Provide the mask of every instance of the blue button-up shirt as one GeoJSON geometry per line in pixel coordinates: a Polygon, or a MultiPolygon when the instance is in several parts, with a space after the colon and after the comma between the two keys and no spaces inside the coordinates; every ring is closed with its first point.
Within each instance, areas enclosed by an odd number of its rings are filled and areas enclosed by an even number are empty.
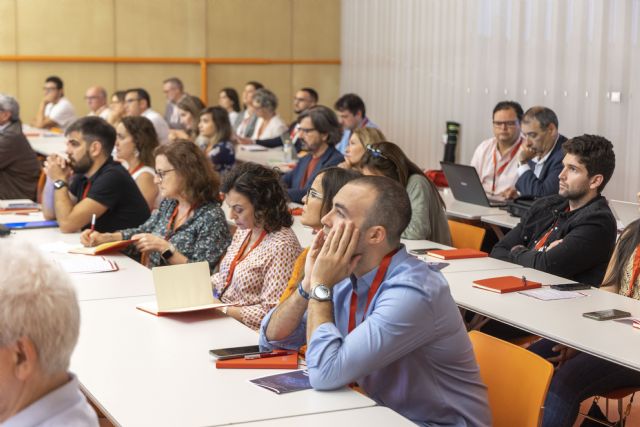
{"type": "MultiPolygon", "coordinates": [[[[482,383],[472,347],[458,309],[451,296],[448,285],[441,273],[432,269],[425,263],[408,254],[403,246],[393,257],[383,282],[373,298],[366,314],[366,319],[362,321],[368,292],[378,268],[359,278],[347,278],[335,285],[333,294],[335,324],[328,322],[321,325],[313,333],[306,354],[311,384],[314,388],[322,390],[338,388],[355,381],[378,403],[389,407],[420,425],[431,426],[489,426],[491,422],[486,386],[482,383]],[[355,330],[348,334],[350,300],[353,289],[358,295],[355,330]]],[[[293,333],[281,341],[267,341],[265,333],[272,311],[264,319],[261,326],[260,345],[269,348],[298,348],[305,343],[306,315],[293,333]]]]}
{"type": "MultiPolygon", "coordinates": [[[[337,150],[344,155],[346,151],[347,145],[352,133],[352,130],[348,129],[345,128],[343,131],[343,135],[341,140],[340,141],[336,146],[337,150]]],[[[378,126],[372,122],[367,118],[367,121],[365,122],[364,127],[367,127],[378,128],[378,126]]]]}

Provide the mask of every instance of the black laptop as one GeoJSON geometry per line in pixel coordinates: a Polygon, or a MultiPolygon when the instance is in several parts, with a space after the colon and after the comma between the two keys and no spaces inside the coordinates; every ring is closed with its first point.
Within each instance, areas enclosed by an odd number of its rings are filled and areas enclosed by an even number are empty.
{"type": "Polygon", "coordinates": [[[483,187],[477,172],[473,166],[444,162],[440,162],[441,166],[449,185],[455,199],[464,202],[487,207],[499,207],[506,206],[506,199],[496,196],[492,196],[488,197],[483,187]]]}

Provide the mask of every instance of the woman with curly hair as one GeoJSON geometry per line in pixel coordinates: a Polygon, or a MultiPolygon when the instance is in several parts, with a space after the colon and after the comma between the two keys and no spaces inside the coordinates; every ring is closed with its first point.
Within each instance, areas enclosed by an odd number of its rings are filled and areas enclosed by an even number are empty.
{"type": "Polygon", "coordinates": [[[138,227],[110,233],[101,233],[85,230],[81,235],[81,243],[86,246],[93,246],[108,242],[129,239],[134,240],[135,249],[142,254],[142,263],[150,267],[205,261],[209,263],[210,271],[213,271],[224,253],[231,239],[225,216],[219,201],[219,193],[220,179],[201,150],[193,144],[182,142],[173,142],[158,147],[155,152],[156,175],[155,180],[164,199],[157,210],[153,212],[147,221],[138,227]]]}
{"type": "Polygon", "coordinates": [[[230,217],[238,228],[226,253],[220,264],[220,270],[211,277],[212,285],[216,299],[225,303],[235,303],[235,306],[222,308],[222,311],[252,328],[257,330],[264,316],[277,304],[291,274],[296,260],[302,249],[291,227],[294,221],[288,209],[286,193],[281,184],[276,171],[254,163],[244,163],[232,169],[225,177],[221,190],[226,194],[225,203],[230,207],[230,217]]]}

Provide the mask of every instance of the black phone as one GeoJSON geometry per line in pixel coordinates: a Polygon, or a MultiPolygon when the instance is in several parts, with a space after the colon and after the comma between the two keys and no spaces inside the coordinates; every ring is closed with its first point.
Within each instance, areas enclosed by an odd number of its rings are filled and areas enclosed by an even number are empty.
{"type": "MultiPolygon", "coordinates": [[[[261,351],[259,345],[250,345],[252,346],[233,347],[231,348],[213,349],[209,351],[211,355],[219,360],[231,359],[245,357],[243,356],[248,355],[266,353],[261,351]]],[[[269,353],[269,351],[265,352],[269,353]]]]}
{"type": "Polygon", "coordinates": [[[441,248],[435,247],[432,247],[428,248],[422,248],[408,250],[410,251],[408,252],[414,255],[426,255],[429,251],[443,249],[441,248]]]}
{"type": "Polygon", "coordinates": [[[610,310],[605,310],[590,312],[583,313],[583,316],[589,318],[600,321],[616,319],[630,317],[631,313],[624,311],[616,309],[608,309],[610,310]]]}
{"type": "Polygon", "coordinates": [[[2,224],[0,224],[0,237],[8,236],[10,234],[11,230],[2,224]]]}
{"type": "Polygon", "coordinates": [[[550,287],[553,289],[561,291],[569,291],[584,290],[589,289],[592,287],[590,285],[579,283],[568,283],[564,284],[560,284],[552,285],[550,287]]]}

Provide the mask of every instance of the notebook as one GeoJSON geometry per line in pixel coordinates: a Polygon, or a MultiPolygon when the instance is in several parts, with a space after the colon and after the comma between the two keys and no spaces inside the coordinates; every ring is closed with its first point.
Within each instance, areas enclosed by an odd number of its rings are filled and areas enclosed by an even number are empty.
{"type": "Polygon", "coordinates": [[[298,352],[290,352],[288,355],[253,359],[238,358],[223,360],[216,360],[216,368],[219,369],[298,369],[298,352]]]}
{"type": "Polygon", "coordinates": [[[461,249],[453,249],[431,250],[427,252],[427,255],[430,256],[446,260],[487,257],[488,253],[478,250],[466,248],[461,249]]]}
{"type": "Polygon", "coordinates": [[[495,195],[488,196],[483,187],[477,172],[473,166],[450,163],[451,162],[440,162],[443,171],[455,199],[464,202],[489,207],[495,207],[506,206],[506,199],[495,195]]]}
{"type": "Polygon", "coordinates": [[[499,277],[477,280],[473,282],[473,287],[482,289],[498,293],[505,293],[529,290],[539,288],[543,285],[540,282],[536,282],[528,280],[523,277],[509,276],[501,276],[499,277]]]}
{"type": "Polygon", "coordinates": [[[79,247],[68,250],[69,253],[89,255],[100,255],[106,253],[117,251],[125,248],[131,244],[134,240],[119,240],[121,241],[111,242],[106,243],[93,247],[79,247]]]}
{"type": "Polygon", "coordinates": [[[207,261],[201,262],[158,267],[152,268],[152,273],[157,300],[139,304],[136,308],[140,310],[157,316],[207,310],[234,305],[223,303],[215,303],[211,287],[209,267],[207,261]]]}

